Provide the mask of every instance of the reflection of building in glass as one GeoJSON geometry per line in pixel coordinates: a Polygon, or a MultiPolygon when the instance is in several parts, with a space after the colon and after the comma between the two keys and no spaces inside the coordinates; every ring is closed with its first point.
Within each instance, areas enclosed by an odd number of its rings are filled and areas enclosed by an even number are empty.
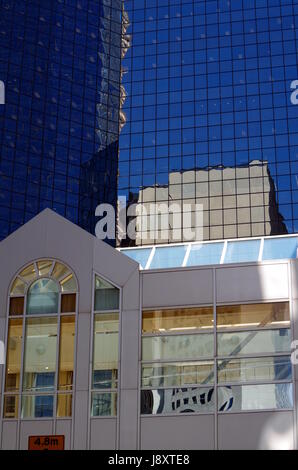
{"type": "Polygon", "coordinates": [[[118,150],[119,133],[125,122],[125,114],[122,109],[126,96],[125,90],[121,83],[122,77],[124,72],[121,68],[121,60],[125,55],[129,45],[130,37],[126,33],[129,23],[128,15],[122,8],[122,0],[117,0],[103,6],[104,16],[102,20],[100,32],[103,48],[100,55],[101,67],[100,85],[98,103],[96,107],[96,132],[98,140],[98,148],[95,154],[81,165],[80,182],[80,202],[79,225],[94,234],[96,221],[95,212],[97,206],[101,203],[110,203],[116,210],[117,200],[118,150]],[[113,21],[108,21],[110,14],[113,21]]]}
{"type": "MultiPolygon", "coordinates": [[[[126,122],[120,137],[119,194],[132,201],[172,201],[168,191],[173,189],[175,201],[189,199],[202,199],[205,206],[205,240],[258,235],[293,233],[298,231],[297,163],[298,147],[297,119],[298,109],[290,100],[292,80],[297,80],[297,56],[295,46],[295,6],[276,0],[273,8],[254,2],[195,0],[162,1],[162,6],[158,0],[142,1],[125,0],[125,7],[131,20],[132,43],[122,63],[128,72],[122,79],[128,94],[124,106],[126,122]],[[251,163],[256,161],[263,162],[265,175],[251,163]],[[220,176],[220,168],[224,169],[228,182],[220,176]],[[192,169],[203,169],[196,175],[203,180],[197,180],[192,169]],[[222,194],[226,200],[223,207],[222,194]]],[[[151,243],[158,243],[161,237],[157,236],[151,243]]],[[[168,242],[176,241],[169,237],[168,242]]]]}
{"type": "MultiPolygon", "coordinates": [[[[121,84],[121,55],[125,48],[121,46],[121,41],[128,41],[125,32],[128,15],[122,14],[123,0],[103,0],[68,2],[54,0],[50,2],[7,0],[0,5],[0,80],[5,83],[6,101],[0,108],[0,239],[4,238],[43,209],[49,207],[74,222],[94,233],[94,206],[100,202],[115,202],[116,192],[119,126],[119,109],[124,99],[121,84]]],[[[125,117],[121,111],[121,123],[125,117]]]]}
{"type": "MultiPolygon", "coordinates": [[[[183,216],[184,204],[191,204],[190,208],[194,211],[196,203],[203,206],[203,240],[227,238],[258,236],[264,234],[268,235],[285,234],[287,230],[278,207],[275,186],[267,162],[253,161],[247,166],[243,165],[235,168],[225,167],[217,167],[199,170],[190,170],[183,172],[172,172],[169,176],[169,185],[147,187],[140,190],[137,200],[132,202],[143,205],[148,215],[136,215],[136,245],[186,241],[183,234],[184,222],[189,223],[183,216]],[[160,204],[170,208],[174,205],[178,207],[173,214],[159,214],[155,227],[157,232],[150,233],[154,204],[156,204],[155,215],[160,204]],[[177,217],[177,212],[180,205],[180,217],[177,217]]],[[[195,215],[193,212],[191,220],[192,228],[197,228],[195,215]]]]}

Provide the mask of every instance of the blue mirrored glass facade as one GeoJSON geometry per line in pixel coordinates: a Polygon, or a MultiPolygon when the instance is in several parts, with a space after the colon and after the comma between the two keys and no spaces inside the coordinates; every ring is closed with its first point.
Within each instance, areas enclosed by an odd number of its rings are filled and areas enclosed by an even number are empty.
{"type": "Polygon", "coordinates": [[[0,105],[0,240],[6,236],[42,210],[48,207],[93,233],[95,224],[95,207],[102,202],[116,203],[117,193],[118,143],[121,106],[121,41],[123,29],[122,0],[0,0],[0,80],[4,82],[6,94],[5,105],[0,105]]]}
{"type": "MultiPolygon", "coordinates": [[[[130,24],[131,45],[122,63],[124,71],[123,82],[127,95],[123,110],[126,116],[126,123],[120,135],[119,194],[127,198],[128,204],[179,203],[189,202],[202,204],[204,212],[203,240],[284,234],[298,232],[298,114],[297,97],[298,75],[297,62],[298,0],[124,0],[130,24]]],[[[138,237],[135,242],[122,239],[122,245],[165,243],[184,241],[183,236],[176,239],[173,226],[169,221],[169,232],[164,239],[162,228],[153,235],[148,233],[148,221],[144,217],[137,220],[138,237]]]]}

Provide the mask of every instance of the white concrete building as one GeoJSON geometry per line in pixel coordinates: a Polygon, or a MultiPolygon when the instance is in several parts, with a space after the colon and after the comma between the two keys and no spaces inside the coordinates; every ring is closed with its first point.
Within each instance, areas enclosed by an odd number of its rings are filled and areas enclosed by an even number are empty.
{"type": "Polygon", "coordinates": [[[297,367],[291,363],[291,342],[298,337],[298,281],[297,236],[289,236],[124,250],[120,253],[49,210],[47,209],[0,243],[0,339],[6,347],[6,363],[0,366],[1,417],[0,422],[0,448],[5,449],[27,449],[29,436],[64,435],[66,449],[256,449],[297,448],[297,367]]]}

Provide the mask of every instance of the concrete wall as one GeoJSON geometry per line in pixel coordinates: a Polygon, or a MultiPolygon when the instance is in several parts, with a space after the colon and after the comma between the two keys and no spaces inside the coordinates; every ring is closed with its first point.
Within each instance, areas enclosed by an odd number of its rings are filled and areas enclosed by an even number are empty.
{"type": "MultiPolygon", "coordinates": [[[[298,260],[282,261],[208,267],[199,267],[140,272],[136,263],[50,211],[45,211],[0,244],[0,340],[5,338],[7,303],[9,284],[21,267],[39,258],[52,258],[60,260],[71,267],[78,278],[79,300],[76,345],[76,368],[72,419],[14,420],[1,420],[0,425],[0,444],[3,449],[26,449],[28,445],[28,436],[53,433],[65,435],[66,448],[85,449],[211,449],[266,448],[282,446],[289,448],[296,447],[297,407],[292,411],[237,413],[216,415],[140,416],[141,312],[143,308],[157,308],[236,303],[290,300],[292,322],[294,338],[298,338],[298,260]],[[114,418],[90,418],[90,373],[92,361],[91,348],[92,280],[95,272],[121,288],[120,359],[118,417],[114,418]]],[[[4,368],[0,366],[0,397],[3,390],[4,368]]],[[[297,365],[294,376],[295,398],[297,394],[297,365]]]]}

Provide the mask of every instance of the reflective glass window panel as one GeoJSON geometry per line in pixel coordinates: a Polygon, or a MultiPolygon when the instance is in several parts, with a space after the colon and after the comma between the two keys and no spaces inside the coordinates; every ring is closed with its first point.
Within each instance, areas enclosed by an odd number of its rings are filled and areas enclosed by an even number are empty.
{"type": "Polygon", "coordinates": [[[58,286],[54,280],[48,279],[40,279],[32,284],[28,293],[27,300],[27,308],[26,312],[28,315],[33,314],[49,314],[58,313],[59,297],[59,290],[58,286]]]}
{"type": "Polygon", "coordinates": [[[142,357],[144,361],[186,359],[198,359],[213,356],[214,348],[214,338],[213,334],[202,334],[200,335],[179,335],[150,337],[143,337],[142,342],[142,357]]]}
{"type": "Polygon", "coordinates": [[[280,259],[284,259],[297,258],[297,238],[285,237],[287,238],[267,239],[264,240],[264,246],[262,258],[263,260],[280,259]]]}
{"type": "Polygon", "coordinates": [[[244,332],[222,333],[217,333],[217,350],[219,356],[234,356],[251,354],[289,352],[291,348],[291,335],[289,329],[277,329],[275,330],[251,331],[244,332]]]}
{"type": "Polygon", "coordinates": [[[96,311],[113,310],[119,310],[119,289],[118,289],[106,281],[96,276],[95,287],[95,305],[94,307],[96,311]]]}
{"type": "Polygon", "coordinates": [[[21,414],[22,418],[38,418],[53,417],[54,396],[50,395],[22,395],[22,407],[21,414]]]}
{"type": "Polygon", "coordinates": [[[222,360],[217,362],[218,383],[248,382],[292,380],[292,368],[290,356],[275,356],[273,357],[252,358],[238,359],[228,359],[222,360]]]}
{"type": "Polygon", "coordinates": [[[61,299],[61,313],[74,313],[76,310],[76,294],[62,294],[61,299]]]}
{"type": "Polygon", "coordinates": [[[214,395],[215,395],[214,387],[187,387],[183,388],[141,390],[141,414],[157,415],[158,414],[170,414],[193,413],[213,413],[215,405],[214,395]]]}
{"type": "Polygon", "coordinates": [[[161,387],[182,386],[194,384],[206,384],[214,382],[214,361],[201,361],[199,362],[168,363],[143,364],[142,371],[142,387],[151,387],[156,388],[161,387]]]}
{"type": "Polygon", "coordinates": [[[64,265],[58,262],[56,262],[52,273],[52,277],[56,279],[56,280],[60,280],[61,278],[65,278],[70,272],[68,268],[64,265]]]}
{"type": "Polygon", "coordinates": [[[172,331],[193,330],[204,330],[213,328],[213,307],[199,307],[195,308],[162,310],[144,311],[143,314],[142,327],[143,333],[159,333],[172,331]]]}
{"type": "Polygon", "coordinates": [[[27,391],[48,391],[54,389],[55,381],[56,364],[57,342],[57,318],[29,318],[26,326],[25,349],[24,368],[23,389],[27,391]]]}
{"type": "Polygon", "coordinates": [[[5,395],[4,398],[4,403],[3,418],[8,419],[16,419],[18,418],[18,414],[19,396],[17,395],[5,395]]]}
{"type": "Polygon", "coordinates": [[[72,274],[71,274],[67,276],[67,277],[60,281],[61,290],[63,293],[66,292],[75,292],[77,289],[76,282],[72,274]]]}
{"type": "Polygon", "coordinates": [[[250,304],[223,306],[217,306],[217,328],[230,328],[263,327],[279,325],[282,326],[290,326],[289,302],[277,302],[275,303],[250,304]]]}
{"type": "Polygon", "coordinates": [[[22,319],[12,319],[9,321],[8,336],[7,348],[6,363],[6,370],[5,391],[11,392],[19,390],[20,382],[21,361],[22,351],[23,324],[22,319]]]}
{"type": "Polygon", "coordinates": [[[24,297],[14,297],[10,298],[10,307],[9,311],[10,315],[23,315],[24,311],[24,297]]]}
{"type": "Polygon", "coordinates": [[[104,416],[117,416],[117,392],[104,392],[104,393],[94,392],[92,396],[91,417],[104,416]]]}
{"type": "Polygon", "coordinates": [[[75,317],[73,316],[70,317],[66,316],[61,317],[60,332],[60,340],[59,363],[59,375],[58,386],[60,390],[71,390],[73,382],[74,360],[74,350],[75,328],[75,317]]]}
{"type": "Polygon", "coordinates": [[[53,264],[53,261],[51,260],[43,260],[37,262],[38,274],[40,276],[47,276],[50,272],[52,268],[53,264]]]}
{"type": "Polygon", "coordinates": [[[227,250],[224,259],[224,263],[236,263],[253,261],[257,261],[258,259],[260,247],[260,240],[251,240],[249,241],[242,241],[228,242],[227,246],[227,250]]]}
{"type": "Polygon", "coordinates": [[[26,281],[29,282],[33,281],[37,275],[34,264],[31,264],[22,271],[20,271],[22,272],[18,275],[26,281]]]}
{"type": "Polygon", "coordinates": [[[152,248],[147,248],[149,249],[144,248],[146,249],[126,250],[121,250],[121,252],[135,261],[140,264],[141,268],[145,269],[150,254],[152,250],[152,248]]]}
{"type": "Polygon", "coordinates": [[[95,317],[94,334],[94,344],[93,367],[92,387],[100,389],[111,388],[117,388],[118,360],[118,351],[119,335],[117,330],[119,326],[119,318],[118,314],[102,315],[98,313],[95,317]]]}
{"type": "Polygon", "coordinates": [[[218,387],[218,411],[225,412],[233,412],[253,410],[278,409],[291,409],[293,406],[293,391],[291,383],[281,383],[277,384],[244,385],[227,387],[218,387]]]}
{"type": "Polygon", "coordinates": [[[181,246],[165,247],[160,247],[156,248],[154,256],[148,269],[165,268],[180,267],[182,266],[185,255],[187,248],[186,244],[181,246]]]}
{"type": "Polygon", "coordinates": [[[187,263],[187,266],[203,265],[218,264],[220,263],[221,256],[224,245],[223,243],[212,243],[208,244],[192,245],[191,249],[187,263]]]}
{"type": "Polygon", "coordinates": [[[11,295],[24,295],[25,293],[26,285],[20,278],[16,278],[14,282],[13,283],[11,290],[11,295]]]}
{"type": "Polygon", "coordinates": [[[72,415],[72,394],[58,394],[57,399],[57,417],[60,418],[67,417],[71,417],[72,415]]]}

